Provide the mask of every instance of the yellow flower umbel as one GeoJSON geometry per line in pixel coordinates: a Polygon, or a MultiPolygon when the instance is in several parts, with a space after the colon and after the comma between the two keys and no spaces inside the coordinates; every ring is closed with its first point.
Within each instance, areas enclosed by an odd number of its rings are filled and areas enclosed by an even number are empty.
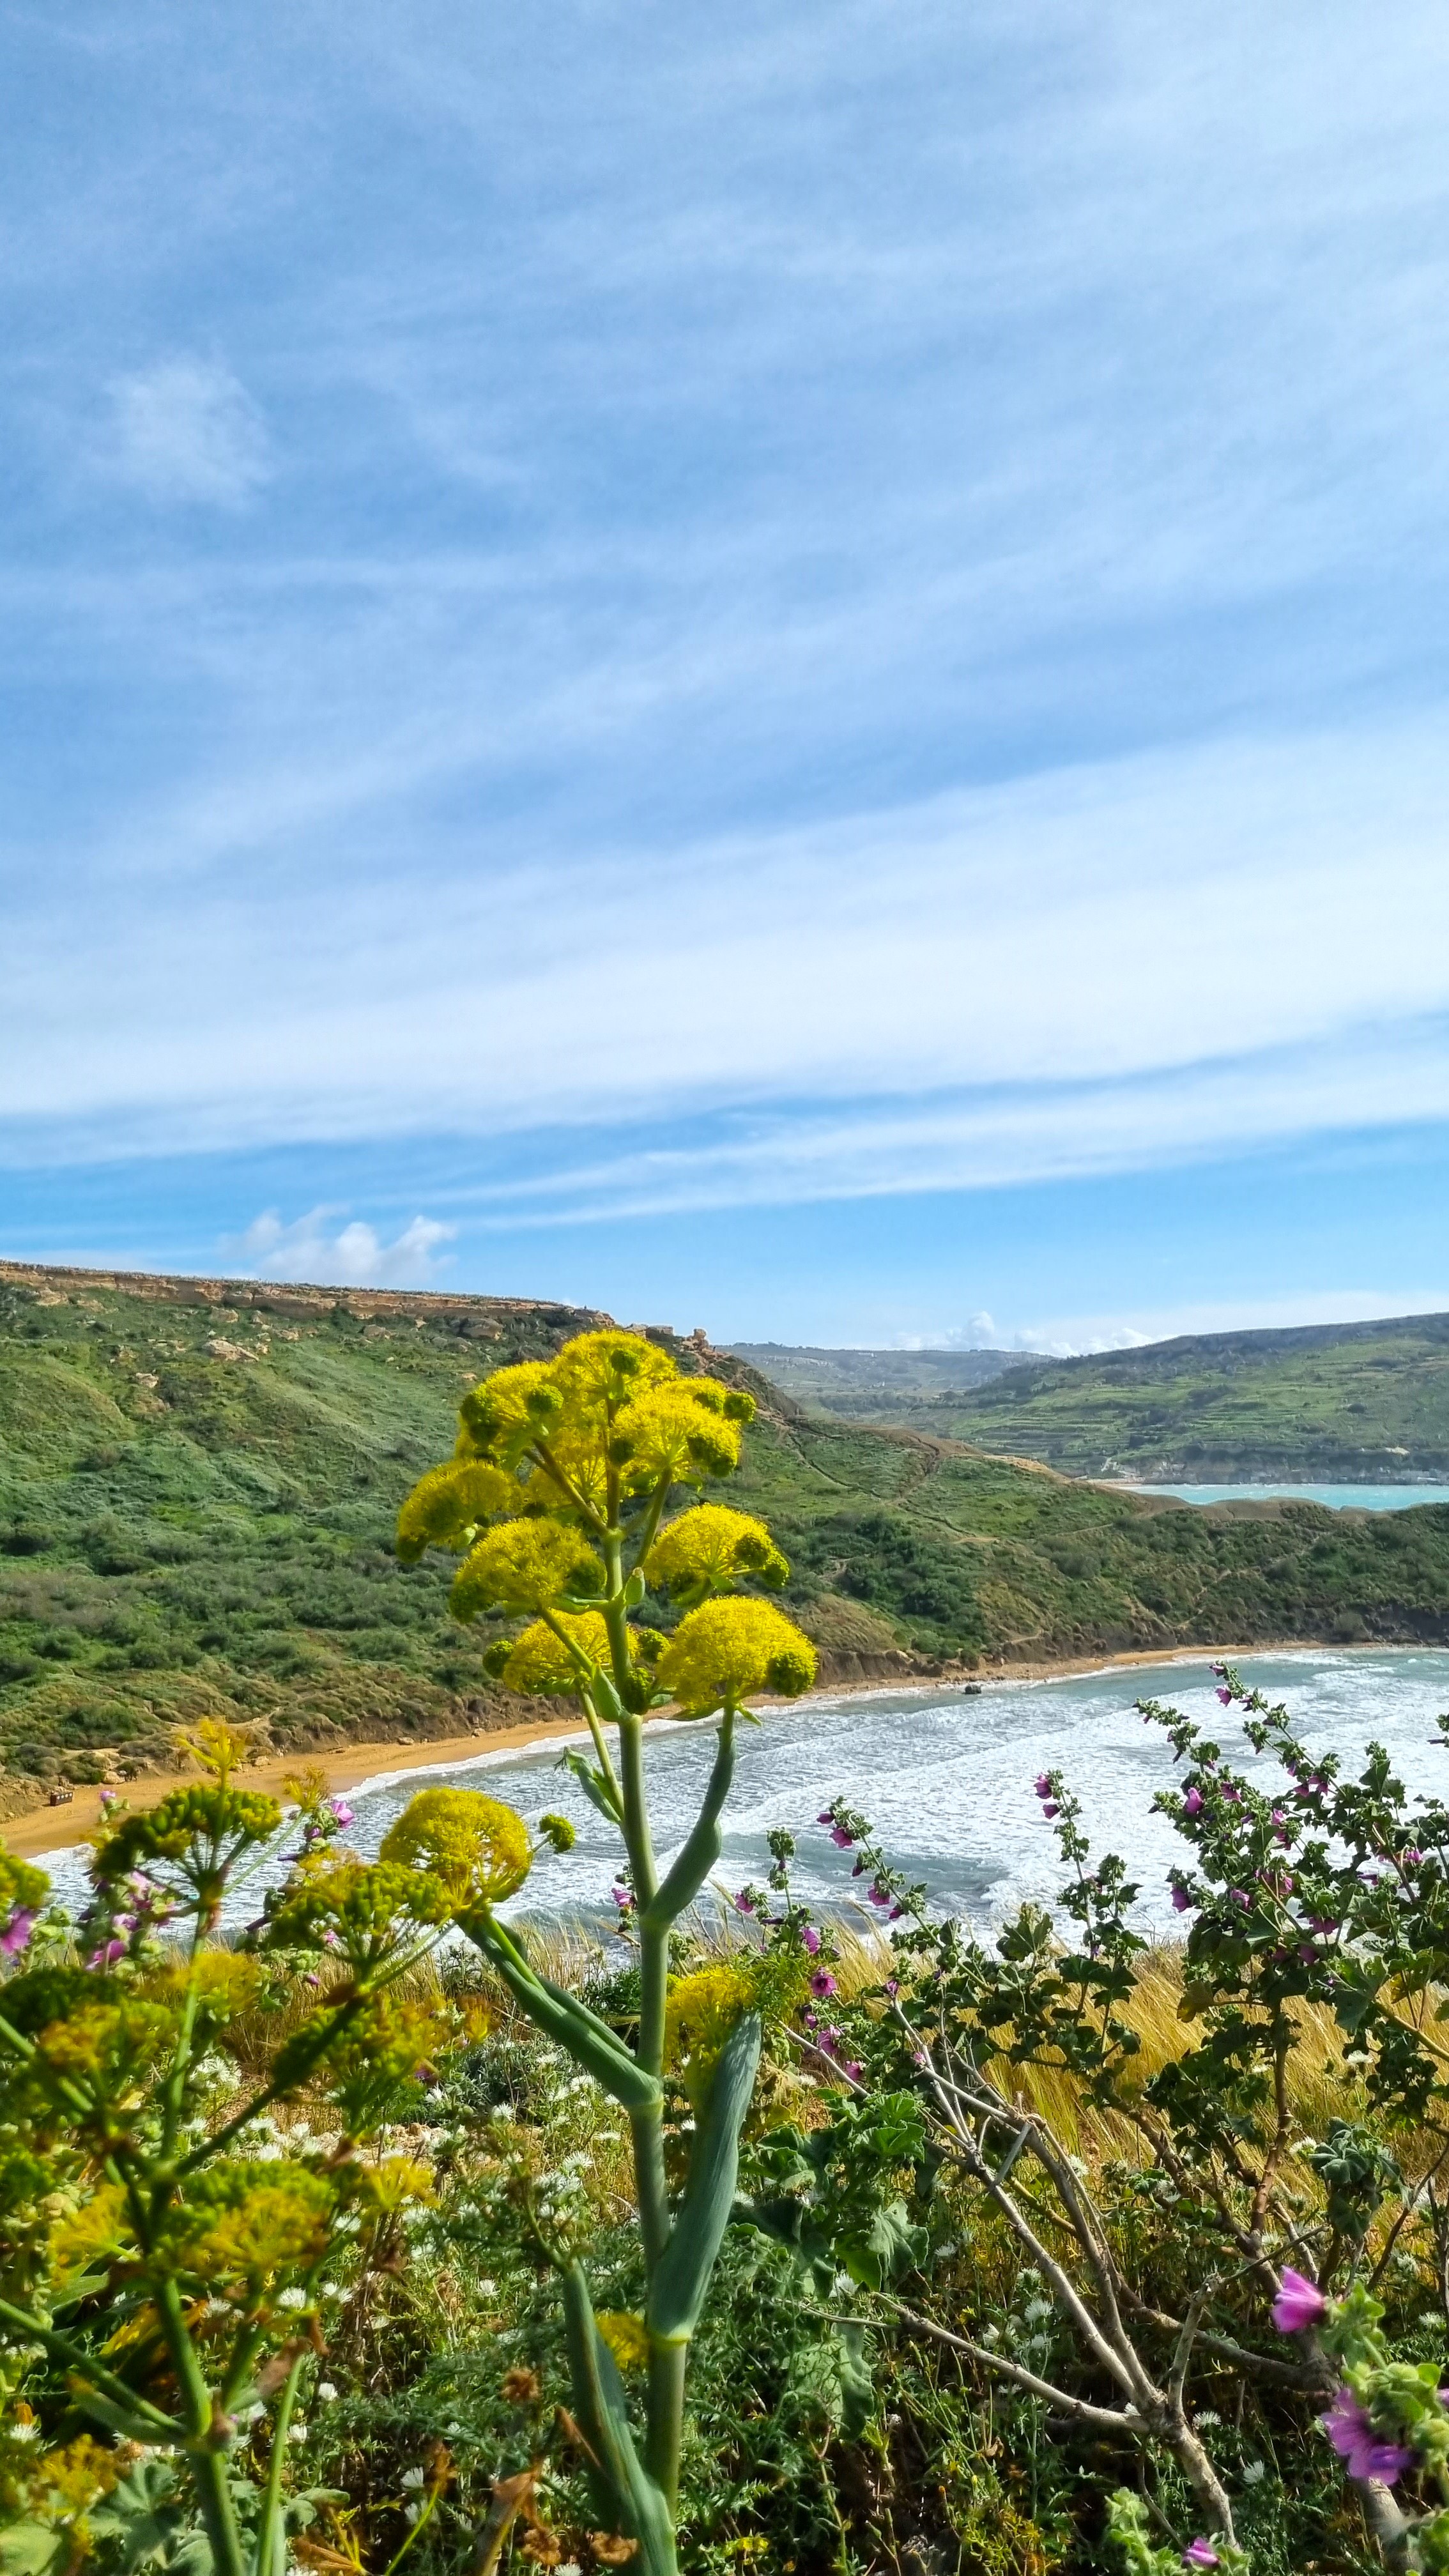
{"type": "Polygon", "coordinates": [[[721,1505],[704,1504],[686,1512],[662,1533],[643,1563],[649,1582],[668,1589],[676,1603],[727,1591],[747,1577],[776,1589],[788,1579],[788,1565],[763,1521],[721,1505]]]}
{"type": "Polygon", "coordinates": [[[666,2003],[664,2041],[664,2065],[679,2077],[697,2104],[705,2093],[724,2044],[737,2024],[756,2004],[755,1982],[745,1965],[720,1964],[669,1981],[666,2003]]]}
{"type": "Polygon", "coordinates": [[[419,1792],[381,1840],[379,1859],[438,1877],[455,1903],[470,1901],[498,1902],[515,1892],[527,1877],[534,1855],[526,1823],[512,1808],[481,1793],[440,1787],[419,1792]]]}
{"type": "Polygon", "coordinates": [[[816,1651],[805,1635],[768,1602],[738,1597],[706,1602],[686,1615],[659,1661],[658,1676],[661,1689],[672,1695],[685,1715],[703,1715],[721,1708],[738,1709],[751,1695],[767,1691],[781,1697],[796,1697],[811,1687],[817,1671],[816,1651]]]}
{"type": "Polygon", "coordinates": [[[508,1613],[540,1612],[571,1596],[602,1593],[605,1582],[605,1567],[588,1540],[577,1530],[540,1517],[511,1519],[492,1529],[476,1543],[452,1583],[450,1605],[454,1617],[466,1623],[485,1611],[498,1610],[508,1613]]]}

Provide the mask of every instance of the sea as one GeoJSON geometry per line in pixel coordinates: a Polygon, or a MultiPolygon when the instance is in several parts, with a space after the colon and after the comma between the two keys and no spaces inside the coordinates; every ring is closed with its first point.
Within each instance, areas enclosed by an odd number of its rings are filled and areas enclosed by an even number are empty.
{"type": "Polygon", "coordinates": [[[1319,1484],[1258,1482],[1238,1484],[1132,1484],[1129,1491],[1170,1495],[1191,1503],[1205,1505],[1228,1501],[1284,1499],[1316,1503],[1332,1509],[1351,1508],[1370,1511],[1397,1511],[1424,1505],[1449,1503],[1449,1486],[1420,1483],[1388,1484],[1319,1484]]]}
{"type": "MultiPolygon", "coordinates": [[[[1211,1665],[1198,1653],[1048,1680],[991,1679],[969,1695],[959,1684],[842,1692],[767,1711],[743,1730],[714,1893],[721,1904],[768,1870],[768,1831],[782,1826],[796,1837],[795,1885],[804,1898],[848,1922],[869,1919],[849,1853],[835,1850],[819,1814],[838,1796],[870,1817],[892,1861],[927,1889],[934,1905],[990,1933],[1024,1898],[1051,1906],[1061,1879],[1055,1844],[1032,1789],[1034,1775],[1059,1766],[1080,1797],[1095,1852],[1121,1852],[1140,1890],[1132,1915],[1145,1932],[1172,1928],[1166,1871],[1182,1849],[1152,1799],[1175,1779],[1174,1759],[1160,1727],[1144,1721],[1136,1703],[1147,1696],[1200,1718],[1248,1772],[1270,1779],[1217,1699],[1211,1665]]],[[[1311,1748],[1357,1759],[1371,1740],[1383,1741],[1410,1791],[1449,1796],[1449,1760],[1435,1723],[1449,1708],[1449,1650],[1312,1648],[1246,1656],[1239,1667],[1245,1679],[1285,1705],[1311,1748]]],[[[347,1838],[368,1856],[418,1787],[441,1781],[485,1789],[515,1805],[533,1823],[547,1810],[567,1815],[577,1827],[576,1847],[564,1857],[545,1850],[511,1912],[610,1927],[619,1842],[559,1760],[572,1734],[525,1748],[482,1753],[458,1764],[379,1775],[347,1793],[356,1818],[347,1838]]],[[[709,1725],[656,1719],[646,1737],[656,1848],[666,1862],[695,1818],[715,1743],[709,1725]]],[[[58,1894],[72,1904],[83,1896],[85,1851],[75,1850],[46,1858],[58,1894]]],[[[237,1892],[228,1914],[234,1925],[255,1915],[275,1861],[237,1892]]]]}

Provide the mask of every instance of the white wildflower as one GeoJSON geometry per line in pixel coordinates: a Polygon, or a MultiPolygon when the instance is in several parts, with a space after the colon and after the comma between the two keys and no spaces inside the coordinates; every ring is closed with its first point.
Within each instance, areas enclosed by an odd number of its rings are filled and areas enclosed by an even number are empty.
{"type": "Polygon", "coordinates": [[[423,2469],[415,2466],[404,2472],[400,2483],[404,2489],[421,2489],[425,2483],[423,2469]]]}
{"type": "Polygon", "coordinates": [[[335,2400],[338,2394],[336,2386],[328,2380],[318,2381],[316,2393],[319,2399],[325,2402],[331,2402],[335,2400]]]}

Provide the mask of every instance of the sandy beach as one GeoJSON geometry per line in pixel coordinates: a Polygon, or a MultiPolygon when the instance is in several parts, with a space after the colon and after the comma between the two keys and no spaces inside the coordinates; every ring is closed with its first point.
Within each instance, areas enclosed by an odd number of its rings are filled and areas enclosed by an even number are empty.
{"type": "MultiPolygon", "coordinates": [[[[511,1728],[401,1744],[362,1743],[324,1757],[305,1753],[262,1759],[237,1775],[249,1786],[281,1796],[286,1777],[314,1764],[325,1771],[330,1788],[340,1792],[370,1781],[444,1767],[542,1742],[588,1742],[586,1727],[560,1720],[534,1720],[511,1728]]],[[[1301,1639],[1249,1645],[1215,1644],[983,1666],[975,1678],[985,1685],[1013,1681],[1039,1681],[1094,1673],[1281,1652],[1301,1639]]],[[[0,1840],[16,1855],[31,1858],[81,1842],[100,1820],[100,1788],[77,1787],[71,1801],[59,1807],[42,1806],[0,1823],[0,1840]]],[[[910,1688],[963,1689],[966,1678],[909,1676],[898,1682],[886,1679],[842,1683],[810,1694],[802,1701],[765,1703],[767,1708],[804,1710],[812,1700],[834,1701],[845,1695],[910,1688]]],[[[170,1788],[197,1779],[195,1767],[169,1774],[149,1773],[123,1793],[135,1804],[154,1805],[170,1788]]]]}

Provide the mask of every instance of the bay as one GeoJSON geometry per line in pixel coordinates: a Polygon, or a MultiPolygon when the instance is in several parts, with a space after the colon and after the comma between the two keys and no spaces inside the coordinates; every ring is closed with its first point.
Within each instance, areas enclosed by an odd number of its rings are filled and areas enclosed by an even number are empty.
{"type": "MultiPolygon", "coordinates": [[[[1271,1785],[1275,1766],[1259,1763],[1216,1700],[1212,1669],[1200,1654],[1049,1680],[988,1682],[975,1697],[952,1685],[821,1695],[743,1729],[716,1888],[723,1898],[767,1871],[769,1829],[784,1826],[798,1838],[797,1887],[816,1905],[861,1923],[870,1918],[847,1853],[835,1851],[817,1814],[838,1794],[873,1819],[895,1864],[926,1884],[935,1903],[989,1931],[1024,1898],[1051,1904],[1061,1876],[1053,1838],[1031,1789],[1035,1774],[1059,1766],[1080,1795],[1095,1849],[1121,1851],[1141,1889],[1133,1917],[1148,1931],[1181,1930],[1167,1899],[1166,1870],[1183,1849],[1151,1801],[1176,1773],[1162,1730],[1145,1724],[1133,1703],[1150,1695],[1204,1720],[1245,1769],[1271,1785]]],[[[1437,1649],[1301,1649],[1250,1657],[1239,1666],[1245,1678],[1286,1703],[1311,1748],[1356,1759],[1372,1737],[1385,1743],[1410,1790],[1449,1795],[1449,1756],[1435,1736],[1435,1718],[1449,1707],[1449,1652],[1437,1649]]],[[[578,1842],[567,1856],[544,1852],[511,1911],[608,1923],[619,1843],[559,1763],[565,1736],[519,1751],[484,1753],[458,1765],[379,1776],[348,1794],[357,1819],[347,1838],[368,1856],[419,1787],[442,1781],[483,1788],[517,1806],[533,1825],[549,1809],[573,1820],[578,1842]]],[[[647,1735],[657,1851],[667,1862],[695,1816],[716,1740],[711,1728],[658,1719],[647,1735]]],[[[58,1893],[74,1904],[84,1893],[83,1850],[47,1859],[58,1893]]],[[[273,1864],[231,1902],[233,1925],[254,1915],[273,1864]]]]}
{"type": "Polygon", "coordinates": [[[1133,1484],[1127,1490],[1143,1493],[1169,1495],[1194,1504],[1207,1505],[1224,1501],[1285,1499],[1312,1502],[1334,1510],[1349,1508],[1378,1512],[1449,1503],[1449,1486],[1420,1483],[1389,1484],[1307,1484],[1259,1482],[1235,1484],[1133,1484]]]}

